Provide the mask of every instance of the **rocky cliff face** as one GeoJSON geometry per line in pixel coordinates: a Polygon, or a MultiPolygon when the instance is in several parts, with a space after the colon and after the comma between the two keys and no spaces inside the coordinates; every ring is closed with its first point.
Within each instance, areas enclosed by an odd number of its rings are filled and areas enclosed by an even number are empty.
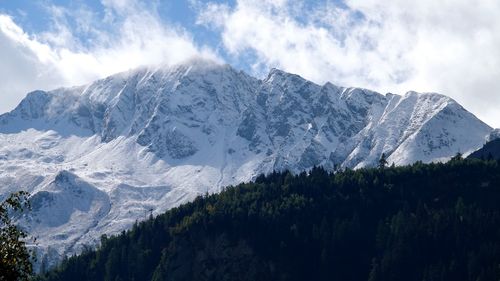
{"type": "Polygon", "coordinates": [[[118,74],[85,86],[30,93],[15,110],[0,117],[0,195],[20,188],[32,192],[36,207],[29,216],[21,220],[31,232],[39,238],[39,248],[50,257],[49,264],[64,255],[78,251],[86,244],[94,244],[102,233],[112,234],[128,228],[137,220],[145,218],[151,212],[158,213],[189,200],[202,193],[218,191],[223,186],[253,179],[259,174],[286,169],[298,172],[319,165],[330,169],[336,166],[358,168],[375,164],[383,152],[387,155],[389,163],[406,164],[419,160],[425,162],[445,160],[459,152],[468,153],[482,146],[492,129],[451,99],[438,94],[409,92],[403,96],[388,94],[384,95],[364,89],[339,87],[332,84],[318,85],[292,74],[273,69],[265,79],[259,80],[228,66],[197,60],[173,67],[145,68],[118,74]]]}

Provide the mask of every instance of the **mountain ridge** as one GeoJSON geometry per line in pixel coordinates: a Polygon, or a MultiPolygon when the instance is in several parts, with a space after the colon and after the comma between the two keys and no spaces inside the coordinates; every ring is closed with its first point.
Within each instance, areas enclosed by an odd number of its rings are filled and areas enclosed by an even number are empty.
{"type": "MultiPolygon", "coordinates": [[[[31,220],[25,224],[31,232],[39,236],[41,253],[51,253],[51,260],[79,251],[87,244],[96,244],[101,233],[113,234],[129,227],[152,209],[156,214],[195,198],[199,194],[219,191],[222,187],[252,180],[258,175],[278,170],[304,171],[318,165],[330,170],[337,166],[355,168],[375,165],[383,152],[387,155],[389,163],[400,165],[418,161],[429,162],[447,160],[458,152],[467,153],[480,148],[492,129],[450,98],[439,94],[409,92],[402,96],[390,94],[384,95],[366,89],[338,87],[331,83],[319,85],[298,76],[274,68],[265,79],[258,79],[231,67],[201,60],[195,61],[170,67],[146,67],[117,74],[82,86],[30,93],[13,111],[0,116],[0,168],[5,171],[0,180],[1,194],[22,188],[36,196],[41,192],[55,193],[49,187],[61,171],[72,173],[78,178],[76,185],[95,187],[110,199],[111,206],[102,216],[95,210],[66,209],[70,218],[58,231],[68,233],[66,238],[55,234],[50,225],[31,220]],[[75,237],[70,244],[67,237],[75,237]]],[[[77,197],[69,197],[69,204],[76,204],[77,197]]]]}

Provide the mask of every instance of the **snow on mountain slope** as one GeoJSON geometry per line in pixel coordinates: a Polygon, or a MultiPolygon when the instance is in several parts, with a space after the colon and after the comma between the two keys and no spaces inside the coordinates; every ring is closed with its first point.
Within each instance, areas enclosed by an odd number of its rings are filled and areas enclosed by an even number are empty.
{"type": "Polygon", "coordinates": [[[384,95],[364,89],[338,87],[330,83],[320,86],[295,75],[274,69],[261,81],[227,66],[201,60],[195,60],[173,67],[144,68],[114,75],[85,86],[30,93],[13,111],[0,116],[0,197],[20,188],[31,192],[34,211],[19,221],[38,238],[42,264],[51,265],[65,255],[80,251],[84,245],[94,245],[102,234],[114,234],[130,227],[135,221],[164,211],[206,192],[216,192],[223,186],[253,179],[259,174],[284,169],[299,171],[318,165],[332,168],[336,165],[356,168],[375,164],[382,153],[386,153],[390,163],[405,164],[420,160],[426,162],[444,160],[459,152],[468,153],[482,146],[492,129],[451,99],[438,94],[409,92],[403,96],[390,94],[384,95]]]}

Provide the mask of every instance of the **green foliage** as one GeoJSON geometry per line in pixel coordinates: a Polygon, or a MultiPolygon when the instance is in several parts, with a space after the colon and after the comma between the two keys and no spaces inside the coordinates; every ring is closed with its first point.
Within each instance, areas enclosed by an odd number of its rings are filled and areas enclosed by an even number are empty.
{"type": "Polygon", "coordinates": [[[500,167],[496,161],[468,160],[458,157],[446,164],[428,164],[416,163],[410,166],[352,170],[330,173],[320,168],[296,175],[286,172],[260,176],[254,182],[225,188],[220,194],[201,196],[192,202],[173,209],[155,218],[135,225],[130,231],[114,237],[103,237],[98,251],[89,251],[65,261],[56,269],[41,276],[39,280],[297,280],[416,280],[500,280],[500,268],[500,167]]]}
{"type": "Polygon", "coordinates": [[[11,194],[4,202],[0,203],[0,280],[29,280],[32,273],[31,254],[26,247],[26,242],[23,240],[27,237],[26,233],[13,224],[11,218],[12,212],[18,212],[22,211],[26,208],[29,208],[28,193],[22,191],[11,194]]]}

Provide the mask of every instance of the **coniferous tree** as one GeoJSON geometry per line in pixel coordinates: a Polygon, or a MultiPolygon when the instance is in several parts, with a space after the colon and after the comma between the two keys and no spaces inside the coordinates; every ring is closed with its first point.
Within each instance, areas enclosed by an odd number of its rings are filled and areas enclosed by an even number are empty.
{"type": "Polygon", "coordinates": [[[381,157],[380,157],[378,165],[379,169],[383,170],[386,166],[388,163],[385,153],[382,153],[381,157]]]}

